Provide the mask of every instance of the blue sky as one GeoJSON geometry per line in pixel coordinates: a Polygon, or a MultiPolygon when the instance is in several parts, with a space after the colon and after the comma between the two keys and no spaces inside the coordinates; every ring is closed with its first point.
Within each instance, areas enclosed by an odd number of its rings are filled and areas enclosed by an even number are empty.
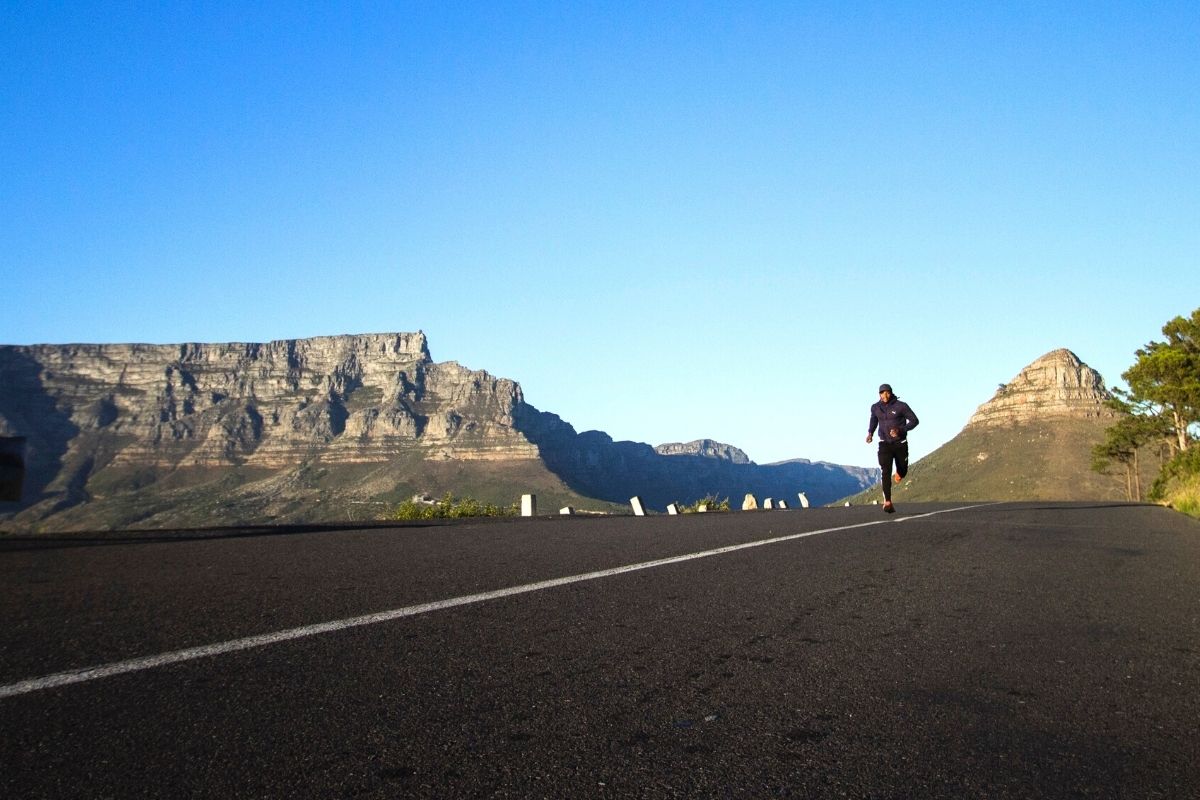
{"type": "Polygon", "coordinates": [[[1113,384],[1167,320],[1200,306],[1200,4],[1188,3],[161,3],[0,3],[0,343],[258,341],[328,334],[425,330],[434,356],[519,381],[527,401],[584,429],[651,444],[711,437],[740,447],[759,463],[798,457],[870,466],[874,450],[862,440],[877,384],[890,381],[923,419],[910,441],[917,458],[953,437],[980,403],[1028,363],[1058,346],[1072,349],[1113,384]]]}

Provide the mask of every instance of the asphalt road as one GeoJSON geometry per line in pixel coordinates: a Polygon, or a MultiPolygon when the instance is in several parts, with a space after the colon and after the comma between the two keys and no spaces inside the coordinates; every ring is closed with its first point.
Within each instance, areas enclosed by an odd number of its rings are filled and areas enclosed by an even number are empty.
{"type": "Polygon", "coordinates": [[[1112,504],[1003,504],[960,510],[950,505],[909,505],[892,519],[869,507],[640,518],[553,518],[351,530],[237,530],[0,539],[0,797],[1100,797],[1175,798],[1200,796],[1200,523],[1161,508],[1112,504]],[[606,570],[766,540],[770,543],[608,574],[606,570]],[[398,610],[391,617],[317,631],[310,626],[398,610]],[[228,643],[283,631],[294,637],[242,649],[228,643]],[[129,672],[70,674],[64,684],[46,678],[117,663],[129,672]],[[132,661],[175,653],[178,662],[132,661]],[[477,595],[457,606],[420,606],[477,595]],[[570,576],[584,577],[550,587],[537,583],[570,576]],[[206,656],[185,651],[216,644],[206,656]]]}

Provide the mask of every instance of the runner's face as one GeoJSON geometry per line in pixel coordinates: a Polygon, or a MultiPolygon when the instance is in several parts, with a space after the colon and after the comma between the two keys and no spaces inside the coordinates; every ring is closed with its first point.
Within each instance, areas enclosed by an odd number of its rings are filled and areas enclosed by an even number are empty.
{"type": "Polygon", "coordinates": [[[884,403],[890,402],[891,396],[892,396],[890,392],[885,390],[886,391],[880,392],[880,398],[884,403]]]}

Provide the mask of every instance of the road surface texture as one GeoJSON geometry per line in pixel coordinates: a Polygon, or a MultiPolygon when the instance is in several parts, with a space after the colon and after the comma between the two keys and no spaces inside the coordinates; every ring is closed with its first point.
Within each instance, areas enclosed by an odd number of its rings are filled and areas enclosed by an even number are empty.
{"type": "Polygon", "coordinates": [[[870,507],[649,517],[547,518],[350,529],[252,529],[0,538],[0,798],[529,797],[1175,798],[1200,796],[1200,523],[1160,507],[1117,504],[913,505],[891,518],[870,507]]]}

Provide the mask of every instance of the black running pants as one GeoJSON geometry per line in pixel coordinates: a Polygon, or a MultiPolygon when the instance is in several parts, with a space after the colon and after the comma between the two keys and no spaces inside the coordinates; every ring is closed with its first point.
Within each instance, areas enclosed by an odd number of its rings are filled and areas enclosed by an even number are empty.
{"type": "Polygon", "coordinates": [[[891,501],[893,461],[895,465],[895,471],[901,478],[905,477],[908,471],[908,463],[909,455],[908,446],[906,441],[892,443],[880,441],[878,447],[878,462],[882,471],[882,484],[885,500],[891,501]]]}

